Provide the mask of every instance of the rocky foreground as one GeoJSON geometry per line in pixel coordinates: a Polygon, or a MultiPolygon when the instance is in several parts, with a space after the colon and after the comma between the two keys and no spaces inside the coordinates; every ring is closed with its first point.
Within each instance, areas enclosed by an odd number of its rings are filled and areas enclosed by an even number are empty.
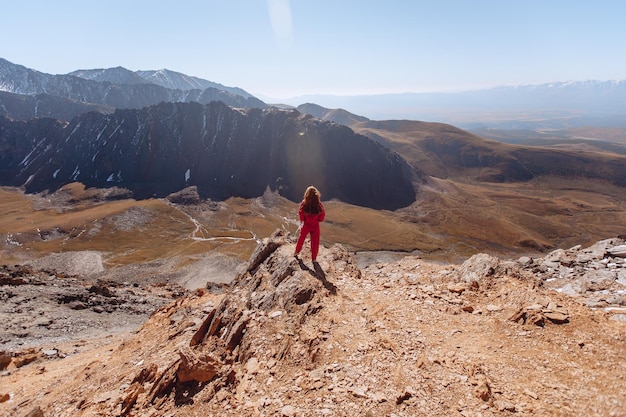
{"type": "Polygon", "coordinates": [[[47,307],[38,312],[39,321],[17,323],[12,319],[48,297],[53,286],[69,285],[78,297],[56,302],[58,311],[94,313],[99,317],[125,312],[127,316],[145,300],[165,297],[165,289],[115,287],[105,282],[88,284],[77,277],[53,277],[54,273],[6,268],[0,274],[2,304],[23,312],[2,310],[4,340],[0,341],[0,415],[13,416],[463,416],[626,416],[626,297],[626,244],[621,238],[607,240],[590,247],[555,251],[542,258],[505,261],[483,254],[474,256],[460,266],[432,264],[415,257],[359,268],[350,254],[340,246],[322,249],[318,264],[293,257],[293,238],[278,232],[257,248],[247,267],[226,290],[211,288],[185,294],[170,290],[170,302],[157,309],[139,330],[96,338],[43,339],[38,343],[15,343],[15,331],[27,333],[36,327],[53,330],[59,319],[48,320],[47,307]],[[49,288],[37,294],[31,291],[38,285],[49,288]]]}

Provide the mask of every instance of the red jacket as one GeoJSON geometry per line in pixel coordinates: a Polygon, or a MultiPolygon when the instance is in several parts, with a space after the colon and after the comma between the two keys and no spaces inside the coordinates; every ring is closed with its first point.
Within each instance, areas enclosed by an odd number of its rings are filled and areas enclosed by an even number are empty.
{"type": "Polygon", "coordinates": [[[320,222],[324,221],[325,217],[325,211],[321,202],[320,204],[321,212],[316,214],[310,214],[303,211],[303,203],[301,203],[299,209],[299,214],[300,220],[304,222],[304,226],[309,229],[319,227],[320,222]]]}

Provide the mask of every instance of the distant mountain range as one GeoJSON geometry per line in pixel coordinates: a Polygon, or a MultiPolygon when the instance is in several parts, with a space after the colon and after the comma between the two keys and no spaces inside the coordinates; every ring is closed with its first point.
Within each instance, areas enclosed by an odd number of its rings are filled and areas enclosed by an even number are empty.
{"type": "Polygon", "coordinates": [[[65,75],[54,75],[42,73],[10,62],[0,58],[0,92],[29,96],[40,96],[40,101],[19,100],[15,97],[4,95],[0,96],[0,115],[18,119],[34,117],[51,117],[67,120],[76,115],[87,111],[102,110],[106,113],[110,113],[112,108],[141,108],[164,102],[195,102],[206,104],[215,101],[221,101],[234,107],[250,107],[267,108],[266,104],[240,89],[224,87],[218,84],[166,70],[132,72],[119,67],[105,70],[83,70],[65,75]],[[38,102],[55,100],[56,106],[40,108],[38,102]],[[31,102],[31,107],[25,107],[31,102]],[[59,109],[55,114],[54,108],[59,109]]]}
{"type": "Polygon", "coordinates": [[[241,88],[235,87],[227,87],[221,84],[195,77],[172,71],[166,69],[137,71],[133,72],[122,67],[114,67],[116,68],[101,69],[79,70],[67,74],[85,79],[101,82],[109,82],[115,84],[151,84],[158,85],[171,90],[204,90],[211,88],[226,92],[246,98],[254,97],[241,88]]]}
{"type": "MultiPolygon", "coordinates": [[[[367,106],[392,112],[402,108],[428,107],[442,112],[459,110],[457,115],[492,115],[496,123],[537,123],[544,127],[601,117],[609,124],[626,117],[626,82],[553,83],[539,86],[509,87],[462,93],[416,94],[350,97],[319,96],[297,106],[270,106],[242,90],[167,70],[134,72],[123,68],[81,70],[65,75],[46,74],[0,59],[0,185],[22,186],[29,192],[54,190],[70,182],[81,182],[90,187],[118,186],[131,190],[136,198],[161,197],[194,185],[202,198],[224,199],[231,196],[256,197],[271,189],[296,202],[307,185],[318,184],[327,198],[378,209],[395,209],[411,204],[427,176],[442,178],[468,178],[489,182],[527,181],[540,176],[582,177],[606,181],[621,187],[626,186],[626,160],[620,156],[542,149],[534,150],[488,141],[447,124],[400,120],[374,121],[346,110],[367,106]],[[331,109],[310,101],[331,99],[331,109]]],[[[594,149],[619,151],[618,146],[601,144],[594,149]]],[[[478,118],[471,123],[482,126],[478,118]]]]}
{"type": "MultiPolygon", "coordinates": [[[[610,127],[626,127],[626,80],[612,81],[572,81],[520,86],[507,86],[462,92],[383,94],[351,96],[316,95],[296,97],[271,106],[294,108],[324,120],[330,120],[347,125],[364,119],[381,120],[417,120],[449,123],[464,129],[561,129],[585,126],[610,127]]],[[[234,107],[267,108],[267,104],[239,87],[227,87],[214,82],[168,70],[131,71],[122,67],[78,70],[65,75],[49,75],[0,59],[0,92],[32,97],[39,96],[37,101],[0,94],[0,115],[18,119],[27,119],[33,117],[53,117],[66,120],[82,112],[94,110],[109,114],[114,108],[141,108],[163,102],[197,102],[204,104],[218,100],[234,107]]]]}
{"type": "Polygon", "coordinates": [[[619,81],[602,81],[558,82],[537,85],[515,86],[508,86],[472,91],[440,93],[413,93],[346,96],[319,95],[301,96],[282,101],[286,104],[296,106],[302,103],[313,103],[328,108],[341,108],[374,120],[404,119],[450,123],[465,129],[492,127],[511,129],[568,128],[590,125],[603,126],[626,126],[626,80],[619,81]]]}

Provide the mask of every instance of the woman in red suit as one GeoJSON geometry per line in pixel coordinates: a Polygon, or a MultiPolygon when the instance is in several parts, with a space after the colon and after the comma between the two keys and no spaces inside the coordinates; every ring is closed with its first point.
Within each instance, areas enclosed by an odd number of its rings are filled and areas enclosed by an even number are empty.
{"type": "Polygon", "coordinates": [[[320,200],[320,192],[313,186],[309,186],[306,190],[302,201],[299,207],[299,217],[302,224],[299,237],[295,249],[296,258],[302,249],[306,237],[310,232],[311,254],[312,261],[316,263],[316,258],[319,250],[320,234],[320,228],[319,223],[325,220],[325,212],[324,207],[320,200]]]}

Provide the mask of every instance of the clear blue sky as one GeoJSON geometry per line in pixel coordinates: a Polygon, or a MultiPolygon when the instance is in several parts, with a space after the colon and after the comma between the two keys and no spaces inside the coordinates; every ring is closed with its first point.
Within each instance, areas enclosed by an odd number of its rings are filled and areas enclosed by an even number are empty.
{"type": "Polygon", "coordinates": [[[240,87],[254,94],[278,98],[317,93],[337,95],[463,90],[500,85],[533,84],[553,81],[626,79],[626,1],[586,0],[384,0],[180,0],[173,2],[134,0],[87,1],[14,0],[3,2],[0,13],[0,58],[46,73],[63,74],[74,70],[122,66],[134,71],[165,68],[232,86],[240,87]]]}

